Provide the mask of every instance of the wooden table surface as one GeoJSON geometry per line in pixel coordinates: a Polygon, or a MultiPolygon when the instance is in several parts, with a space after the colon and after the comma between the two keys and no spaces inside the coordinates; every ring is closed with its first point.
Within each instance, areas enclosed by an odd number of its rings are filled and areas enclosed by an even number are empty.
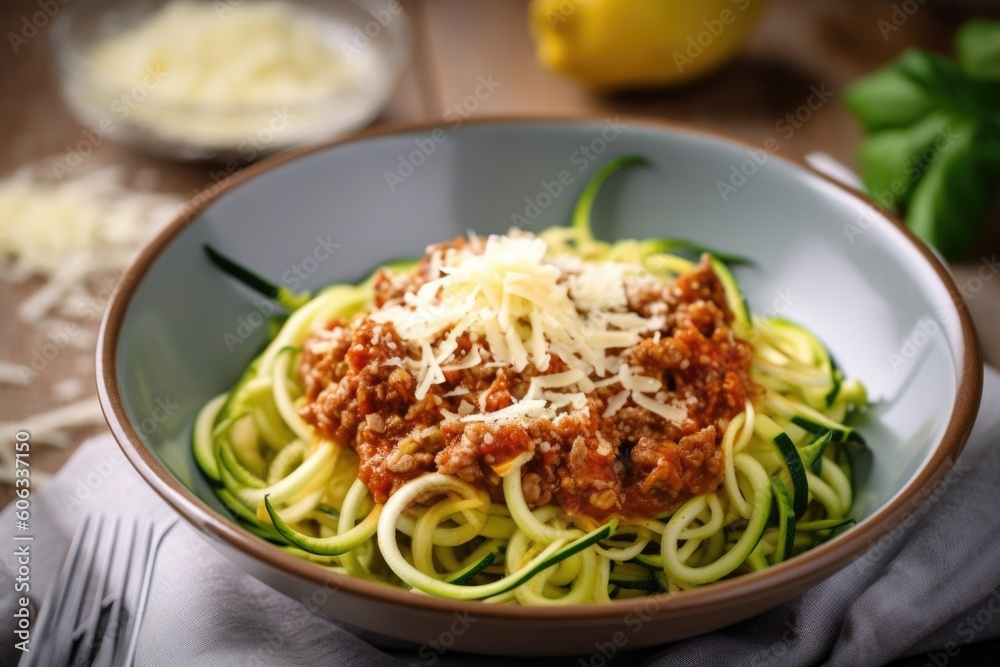
{"type": "MultiPolygon", "coordinates": [[[[472,115],[530,115],[635,114],[676,120],[727,133],[758,145],[776,134],[775,123],[807,100],[811,86],[824,85],[834,93],[833,103],[826,104],[790,138],[781,141],[780,153],[794,157],[820,149],[853,167],[861,132],[840,101],[843,89],[854,79],[881,66],[908,47],[917,46],[948,53],[956,26],[967,16],[947,2],[926,4],[884,40],[877,21],[890,19],[893,1],[841,0],[825,2],[774,0],[746,50],[731,66],[704,81],[679,90],[596,97],[571,82],[544,71],[535,63],[526,23],[526,0],[471,2],[467,0],[414,0],[405,3],[418,35],[413,62],[379,122],[437,120],[474,91],[480,77],[491,77],[500,86],[472,115]]],[[[15,54],[5,38],[0,48],[0,88],[5,96],[0,108],[0,176],[26,163],[64,152],[67,144],[78,141],[83,129],[73,121],[57,93],[46,26],[15,54]]],[[[56,381],[79,376],[93,387],[93,350],[67,349],[26,388],[0,385],[0,423],[14,421],[57,404],[51,393],[56,381]]],[[[95,164],[124,164],[133,173],[155,173],[161,188],[190,196],[210,183],[207,166],[170,165],[103,142],[89,158],[95,164]]],[[[20,323],[13,313],[18,305],[37,285],[0,284],[0,358],[17,363],[28,362],[32,350],[45,342],[41,333],[20,323]]],[[[970,301],[988,362],[1000,366],[1000,279],[989,282],[970,301]]],[[[4,0],[0,8],[0,35],[21,31],[24,18],[37,11],[37,0],[4,0]]],[[[53,472],[67,459],[71,449],[35,448],[34,465],[53,472]]],[[[974,275],[981,263],[974,261],[952,265],[960,283],[974,275]]],[[[1000,233],[986,234],[979,255],[992,256],[1000,245],[1000,233]]],[[[0,505],[13,498],[10,488],[1,488],[0,505]]],[[[13,433],[3,433],[4,448],[11,446],[13,433]]],[[[72,434],[75,441],[100,427],[72,434]]],[[[98,322],[86,322],[85,329],[94,333],[98,322]]]]}

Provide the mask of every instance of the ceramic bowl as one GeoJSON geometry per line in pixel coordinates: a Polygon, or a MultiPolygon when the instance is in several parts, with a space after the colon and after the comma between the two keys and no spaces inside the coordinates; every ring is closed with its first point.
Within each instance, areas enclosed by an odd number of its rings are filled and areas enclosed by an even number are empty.
{"type": "Polygon", "coordinates": [[[971,430],[981,392],[982,364],[974,328],[957,288],[939,259],[902,226],[859,196],[801,165],[725,138],[664,123],[617,118],[586,120],[485,120],[452,130],[426,125],[372,131],[329,145],[271,159],[244,172],[219,191],[202,198],[143,251],[114,296],[102,327],[98,353],[99,394],[110,426],[133,466],[170,505],[237,565],[281,591],[337,619],[420,645],[448,630],[456,612],[469,612],[476,620],[454,642],[461,650],[510,655],[587,654],[622,631],[630,648],[663,643],[703,633],[752,616],[793,597],[853,561],[915,508],[926,488],[949,470],[971,430]],[[449,601],[336,574],[284,552],[238,527],[216,499],[197,469],[190,451],[190,432],[197,409],[211,397],[229,388],[267,339],[263,316],[270,306],[212,268],[201,250],[206,242],[262,274],[295,290],[357,279],[390,258],[420,255],[427,244],[468,232],[504,232],[515,222],[530,230],[565,223],[587,177],[610,157],[641,152],[655,165],[610,180],[594,208],[595,229],[601,238],[676,236],[753,259],[757,266],[736,271],[754,311],[793,318],[818,332],[849,376],[864,379],[874,404],[856,424],[871,445],[872,460],[857,463],[856,526],[815,549],[769,569],[678,594],[604,604],[530,608],[449,601]]]}

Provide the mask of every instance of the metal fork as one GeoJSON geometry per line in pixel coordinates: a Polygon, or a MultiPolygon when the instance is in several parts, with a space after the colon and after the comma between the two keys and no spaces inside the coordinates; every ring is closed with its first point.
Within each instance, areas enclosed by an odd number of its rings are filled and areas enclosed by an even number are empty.
{"type": "Polygon", "coordinates": [[[35,649],[26,654],[20,664],[24,667],[53,667],[84,666],[113,667],[133,664],[140,625],[145,606],[157,549],[163,537],[176,522],[173,518],[157,526],[151,521],[88,513],[82,519],[62,568],[42,607],[35,633],[35,649]]]}

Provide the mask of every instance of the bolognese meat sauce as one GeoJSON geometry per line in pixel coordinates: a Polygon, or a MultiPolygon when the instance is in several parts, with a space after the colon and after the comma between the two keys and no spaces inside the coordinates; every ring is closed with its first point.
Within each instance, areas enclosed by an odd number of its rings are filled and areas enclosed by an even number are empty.
{"type": "MultiPolygon", "coordinates": [[[[463,358],[476,348],[480,363],[444,372],[444,381],[433,385],[418,399],[418,380],[407,361],[420,353],[402,339],[392,322],[376,322],[370,313],[332,322],[305,342],[300,367],[307,401],[301,415],[326,438],[355,449],[360,459],[359,477],[380,504],[407,481],[433,470],[449,474],[489,491],[496,501],[504,498],[497,468],[528,451],[533,455],[520,469],[524,496],[532,507],[557,501],[569,514],[602,520],[611,517],[642,519],[666,514],[691,496],[716,489],[725,472],[721,442],[728,424],[760,390],[750,381],[751,344],[735,336],[723,287],[706,259],[672,282],[640,281],[626,287],[628,310],[659,323],[630,347],[613,350],[634,374],[659,380],[658,400],[685,408],[681,419],[669,419],[636,403],[618,384],[597,382],[582,402],[549,417],[490,420],[461,419],[472,413],[494,413],[524,399],[533,376],[562,374],[568,367],[555,353],[543,373],[530,364],[520,372],[494,361],[488,343],[474,332],[457,336],[455,358],[463,358]]],[[[434,276],[428,255],[411,276],[401,276],[382,271],[375,280],[375,309],[397,302],[434,276]]]]}

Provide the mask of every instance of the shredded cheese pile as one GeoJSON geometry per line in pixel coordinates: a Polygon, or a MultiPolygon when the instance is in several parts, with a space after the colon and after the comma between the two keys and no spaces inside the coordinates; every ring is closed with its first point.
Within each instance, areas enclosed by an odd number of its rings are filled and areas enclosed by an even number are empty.
{"type": "Polygon", "coordinates": [[[607,415],[619,410],[631,396],[637,404],[676,422],[687,416],[684,408],[660,401],[654,395],[663,388],[659,379],[639,375],[610,350],[635,346],[644,333],[662,328],[663,317],[645,318],[629,309],[625,286],[631,281],[656,280],[638,265],[610,262],[583,261],[570,255],[549,256],[544,240],[514,229],[507,235],[490,235],[479,252],[480,238],[465,247],[434,251],[431,257],[432,269],[438,277],[423,284],[415,293],[407,293],[401,303],[388,304],[370,315],[378,323],[391,323],[414,354],[399,362],[408,364],[418,378],[417,398],[424,398],[432,385],[444,383],[446,371],[471,368],[483,363],[522,372],[531,364],[540,374],[548,371],[552,355],[556,355],[569,367],[565,371],[532,377],[526,397],[506,408],[486,414],[483,404],[479,412],[454,416],[465,421],[495,421],[523,417],[556,417],[563,408],[578,410],[586,407],[586,394],[598,387],[620,384],[623,390],[611,398],[607,415]],[[457,339],[466,334],[474,345],[468,353],[461,356],[457,339]],[[485,340],[488,350],[477,344],[485,340]]]}
{"type": "Polygon", "coordinates": [[[222,108],[301,104],[317,101],[355,82],[360,71],[348,63],[345,56],[327,43],[316,24],[289,2],[210,3],[179,0],[166,5],[147,20],[99,42],[87,56],[88,65],[108,84],[123,90],[145,85],[150,98],[163,102],[197,107],[208,105],[222,108]]]}
{"type": "Polygon", "coordinates": [[[356,27],[340,17],[289,2],[273,1],[233,3],[174,0],[144,20],[98,41],[80,59],[88,75],[71,79],[64,92],[70,105],[90,124],[111,122],[138,127],[157,148],[186,158],[214,156],[220,151],[237,153],[245,161],[303,142],[312,141],[369,123],[392,83],[388,70],[391,64],[380,47],[357,48],[356,27]]]}

